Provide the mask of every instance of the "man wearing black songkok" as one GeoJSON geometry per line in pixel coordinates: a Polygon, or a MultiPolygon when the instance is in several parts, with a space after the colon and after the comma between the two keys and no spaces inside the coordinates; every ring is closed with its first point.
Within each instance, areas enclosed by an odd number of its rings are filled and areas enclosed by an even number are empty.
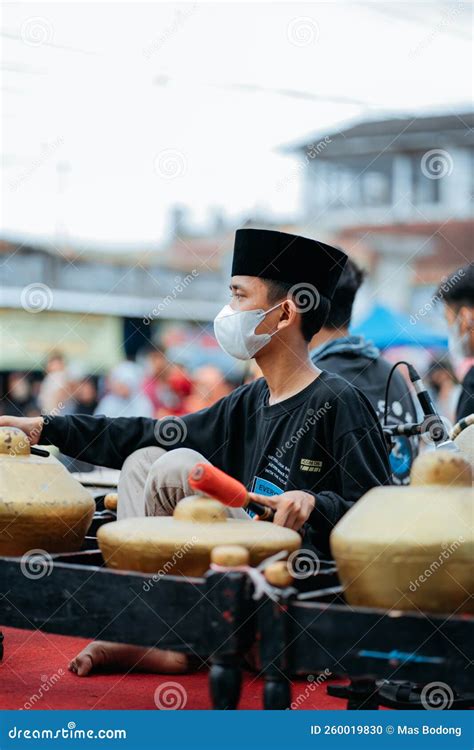
{"type": "MultiPolygon", "coordinates": [[[[207,460],[242,482],[258,502],[275,510],[274,522],[302,532],[304,546],[311,546],[327,557],[331,529],[354,502],[373,486],[390,483],[388,456],[377,417],[366,397],[341,377],[319,369],[311,362],[307,345],[326,320],[334,292],[347,257],[342,251],[318,241],[274,231],[243,229],[236,233],[230,290],[231,300],[215,318],[215,335],[222,348],[237,359],[255,358],[264,377],[241,387],[207,409],[178,418],[161,419],[70,416],[29,420],[2,417],[0,424],[19,426],[36,441],[57,445],[63,453],[93,463],[122,469],[119,487],[119,517],[169,514],[181,498],[192,493],[187,485],[187,472],[198,460],[207,460]]],[[[95,643],[72,662],[77,674],[87,674],[96,664],[119,662],[122,669],[132,668],[138,650],[119,653],[120,647],[95,643]]],[[[141,666],[156,671],[180,671],[187,668],[186,657],[154,650],[141,666]]]]}

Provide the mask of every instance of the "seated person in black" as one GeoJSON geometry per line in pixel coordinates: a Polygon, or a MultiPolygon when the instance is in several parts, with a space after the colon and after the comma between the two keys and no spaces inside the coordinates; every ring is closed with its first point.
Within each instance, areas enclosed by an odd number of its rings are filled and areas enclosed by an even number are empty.
{"type": "Polygon", "coordinates": [[[461,384],[461,391],[456,410],[456,422],[474,413],[474,366],[473,362],[474,354],[474,264],[470,263],[454,272],[439,285],[437,296],[444,302],[444,311],[449,330],[448,337],[449,352],[454,371],[461,384]]]}
{"type": "MultiPolygon", "coordinates": [[[[385,403],[385,390],[392,364],[383,358],[378,348],[361,336],[351,335],[349,331],[355,297],[364,279],[364,272],[349,258],[340,278],[332,300],[330,312],[321,330],[316,333],[310,344],[310,353],[313,363],[324,370],[340,375],[362,391],[366,395],[376,412],[379,420],[383,423],[385,403]]],[[[388,425],[418,422],[416,407],[406,381],[399,371],[394,371],[390,385],[387,415],[388,425]]],[[[404,436],[396,436],[393,441],[393,446],[390,456],[393,484],[408,484],[411,467],[418,450],[418,438],[408,438],[404,436]]]]}
{"type": "MultiPolygon", "coordinates": [[[[186,460],[199,454],[246,485],[255,500],[275,510],[275,523],[301,531],[307,544],[328,555],[330,530],[350,507],[373,486],[390,483],[390,469],[382,431],[369,400],[340,376],[320,371],[309,359],[308,344],[325,321],[335,288],[347,258],[343,252],[320,242],[278,232],[247,229],[236,232],[231,284],[232,302],[224,307],[215,320],[215,335],[222,348],[237,359],[255,359],[265,377],[239,388],[209,408],[180,418],[151,419],[74,416],[32,419],[0,418],[0,424],[21,427],[34,443],[40,441],[57,445],[63,453],[102,465],[121,468],[146,496],[135,510],[136,514],[165,513],[169,499],[153,496],[153,484],[142,470],[148,450],[154,452],[147,467],[150,475],[158,476],[160,463],[164,470],[169,452],[186,460]],[[136,475],[138,455],[142,474],[136,475]]],[[[95,642],[72,662],[72,669],[82,676],[101,664],[128,670],[139,662],[141,669],[172,672],[183,671],[189,667],[186,656],[166,652],[95,642]]],[[[175,502],[190,493],[183,480],[174,497],[175,502]]],[[[119,491],[119,505],[134,502],[128,494],[122,498],[119,491]]],[[[120,486],[129,484],[126,475],[120,486]]]]}

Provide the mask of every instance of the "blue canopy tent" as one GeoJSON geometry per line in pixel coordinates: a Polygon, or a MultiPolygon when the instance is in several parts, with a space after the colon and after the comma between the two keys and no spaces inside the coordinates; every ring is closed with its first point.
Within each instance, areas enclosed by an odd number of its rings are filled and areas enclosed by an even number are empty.
{"type": "Polygon", "coordinates": [[[447,348],[447,337],[418,321],[413,325],[409,316],[395,311],[380,305],[375,305],[367,317],[350,331],[352,335],[362,335],[372,342],[381,349],[398,346],[417,346],[427,348],[447,348]]]}

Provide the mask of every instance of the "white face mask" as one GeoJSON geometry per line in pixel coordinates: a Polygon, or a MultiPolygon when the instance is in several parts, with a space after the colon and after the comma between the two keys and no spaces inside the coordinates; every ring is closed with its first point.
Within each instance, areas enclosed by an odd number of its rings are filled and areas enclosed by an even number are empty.
{"type": "Polygon", "coordinates": [[[457,372],[462,366],[465,358],[469,356],[468,346],[469,336],[468,330],[465,334],[461,335],[459,329],[459,323],[457,319],[448,327],[448,349],[455,372],[457,372]]]}
{"type": "Polygon", "coordinates": [[[266,311],[260,309],[245,311],[235,311],[228,304],[219,312],[214,321],[214,333],[219,344],[225,352],[237,359],[246,360],[253,358],[256,353],[266,345],[277,331],[272,333],[256,334],[255,330],[268,313],[284,303],[279,303],[266,311]]]}

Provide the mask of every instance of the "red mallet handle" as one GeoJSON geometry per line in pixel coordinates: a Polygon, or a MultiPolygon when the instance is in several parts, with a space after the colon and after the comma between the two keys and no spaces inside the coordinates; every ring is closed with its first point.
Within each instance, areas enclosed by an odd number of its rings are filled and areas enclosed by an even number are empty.
{"type": "Polygon", "coordinates": [[[228,507],[245,507],[250,506],[257,514],[261,519],[270,520],[273,516],[273,511],[251,500],[245,487],[242,483],[228,475],[216,467],[206,463],[197,463],[191,471],[188,478],[191,488],[196,492],[207,495],[218,500],[228,507]]]}
{"type": "Polygon", "coordinates": [[[189,483],[192,489],[200,493],[205,494],[220,501],[224,504],[231,507],[246,507],[248,500],[248,494],[244,485],[216,467],[206,463],[197,463],[190,472],[189,477],[189,483]]]}

